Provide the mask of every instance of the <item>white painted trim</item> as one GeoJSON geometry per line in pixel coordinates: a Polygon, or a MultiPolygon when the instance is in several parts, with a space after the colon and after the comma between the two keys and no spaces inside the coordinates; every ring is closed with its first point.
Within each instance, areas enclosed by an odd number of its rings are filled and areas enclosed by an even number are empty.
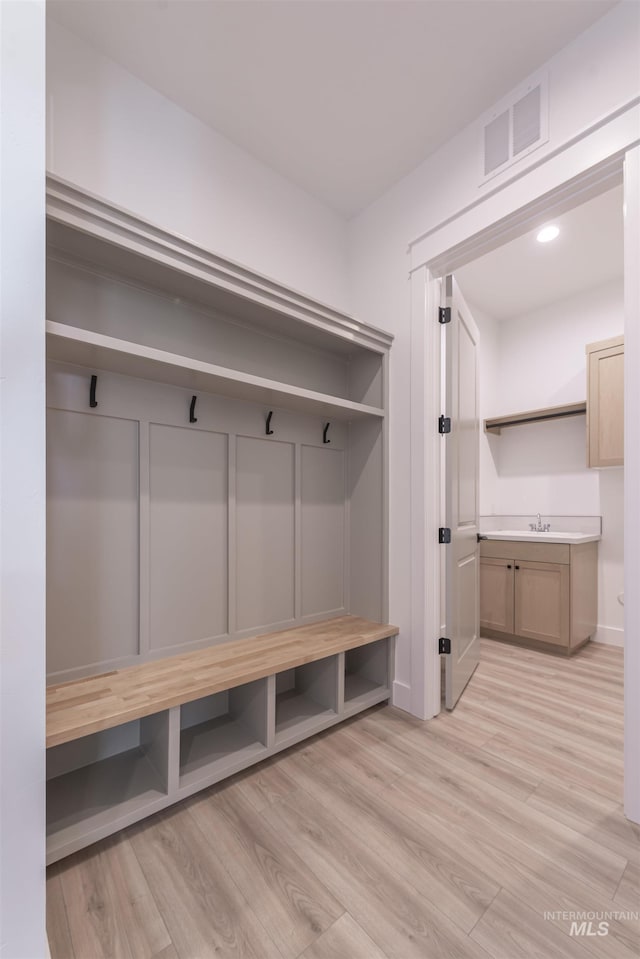
{"type": "Polygon", "coordinates": [[[437,649],[439,634],[440,554],[429,547],[437,542],[437,531],[440,524],[440,492],[439,473],[434,472],[434,464],[438,462],[443,438],[438,432],[437,423],[441,410],[441,385],[439,364],[436,375],[431,375],[431,356],[440,353],[440,326],[436,317],[440,299],[440,283],[424,269],[411,276],[411,403],[410,407],[411,463],[410,471],[411,523],[411,713],[424,720],[436,716],[440,709],[440,667],[437,649]]]}
{"type": "Polygon", "coordinates": [[[617,647],[624,647],[624,638],[625,634],[623,628],[610,627],[598,625],[596,632],[591,641],[595,643],[617,647]]]}
{"type": "Polygon", "coordinates": [[[392,682],[392,705],[409,713],[412,713],[412,706],[411,702],[412,696],[412,687],[399,681],[392,682]]]}
{"type": "MultiPolygon", "coordinates": [[[[578,134],[543,155],[510,177],[495,185],[491,191],[487,192],[425,232],[420,235],[409,243],[409,248],[412,258],[412,268],[433,261],[433,255],[426,252],[420,252],[429,239],[439,237],[444,229],[452,224],[459,224],[462,218],[478,208],[486,208],[486,204],[496,196],[509,195],[509,188],[525,178],[529,184],[531,175],[539,168],[544,168],[547,177],[550,169],[549,162],[565,153],[575,146],[582,146],[585,140],[605,128],[604,153],[600,159],[604,159],[626,149],[638,139],[638,127],[637,120],[640,107],[640,95],[633,98],[586,127],[578,134]],[[626,119],[622,131],[611,126],[620,118],[626,119]],[[624,136],[627,130],[626,138],[618,143],[611,134],[620,133],[624,136]]],[[[589,168],[598,166],[599,159],[594,152],[589,168]]],[[[558,181],[559,185],[571,179],[571,175],[566,175],[558,181]]],[[[578,175],[584,170],[579,161],[574,175],[578,175]]],[[[495,224],[500,217],[496,217],[486,225],[495,224]]],[[[599,145],[603,138],[599,139],[594,145],[599,145]]]]}
{"type": "Polygon", "coordinates": [[[626,817],[640,824],[640,595],[637,588],[640,578],[640,495],[640,432],[637,421],[637,412],[640,406],[640,274],[637,267],[640,262],[640,147],[636,146],[626,154],[624,165],[624,200],[625,206],[624,229],[625,373],[625,422],[624,505],[625,527],[624,558],[625,603],[624,610],[625,632],[625,710],[624,805],[626,817]]]}
{"type": "MultiPolygon", "coordinates": [[[[572,141],[567,148],[556,151],[547,161],[529,168],[526,176],[512,181],[486,198],[467,207],[457,216],[448,220],[411,247],[411,270],[426,264],[438,275],[448,272],[502,244],[507,236],[521,235],[525,228],[519,221],[527,222],[537,211],[542,218],[547,211],[548,197],[558,191],[567,190],[566,200],[575,204],[576,189],[585,190],[590,186],[589,179],[606,173],[608,165],[618,163],[619,170],[626,150],[640,141],[640,105],[636,104],[632,108],[599,127],[583,141],[572,141]],[[466,252],[464,258],[460,257],[459,248],[464,245],[466,252]],[[536,210],[533,204],[541,199],[543,204],[536,210]]],[[[581,194],[580,203],[588,197],[581,194]]]]}
{"type": "MultiPolygon", "coordinates": [[[[440,351],[425,349],[423,328],[428,329],[431,309],[440,295],[438,277],[523,232],[523,225],[533,215],[547,210],[546,204],[563,204],[566,209],[585,200],[589,192],[600,192],[617,179],[623,162],[625,173],[625,364],[628,373],[625,378],[625,523],[627,530],[640,531],[640,433],[630,413],[640,407],[640,275],[636,269],[640,259],[640,102],[637,97],[630,105],[606,118],[491,194],[416,240],[410,247],[412,292],[411,322],[412,392],[411,440],[423,454],[432,423],[433,404],[415,405],[426,381],[440,380],[440,351]],[[416,357],[424,358],[424,369],[420,369],[416,357]],[[427,286],[424,295],[420,289],[421,277],[427,286]]],[[[637,535],[625,537],[625,725],[625,815],[640,823],[640,603],[635,584],[640,580],[640,541],[637,535]]],[[[424,717],[436,715],[440,708],[440,665],[435,640],[438,634],[426,629],[427,615],[421,617],[425,625],[423,652],[418,651],[419,640],[416,631],[428,597],[433,597],[433,607],[428,613],[429,620],[440,621],[441,598],[425,576],[422,587],[414,575],[412,602],[412,672],[415,677],[411,713],[424,717]]],[[[442,457],[437,453],[424,473],[424,494],[417,502],[412,494],[412,528],[419,531],[412,545],[412,565],[417,572],[435,569],[439,562],[437,539],[423,532],[441,515],[438,495],[442,457]],[[424,556],[417,556],[419,544],[424,543],[424,556]]]]}
{"type": "Polygon", "coordinates": [[[54,175],[47,175],[47,218],[88,236],[108,243],[131,254],[140,254],[148,260],[204,281],[212,286],[282,313],[325,332],[381,353],[388,351],[393,339],[392,335],[276,282],[252,270],[198,246],[187,238],[169,232],[120,207],[54,175]]]}

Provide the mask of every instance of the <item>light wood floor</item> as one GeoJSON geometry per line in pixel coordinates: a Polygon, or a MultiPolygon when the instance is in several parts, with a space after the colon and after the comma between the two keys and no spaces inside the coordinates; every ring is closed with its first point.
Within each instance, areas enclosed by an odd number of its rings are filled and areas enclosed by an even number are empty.
{"type": "Polygon", "coordinates": [[[456,710],[424,725],[389,707],[379,707],[50,868],[48,875],[48,927],[52,959],[210,959],[440,959],[565,959],[636,959],[640,953],[640,922],[627,916],[610,921],[607,936],[572,935],[569,918],[545,918],[545,913],[640,911],[640,832],[622,814],[622,650],[589,644],[571,660],[483,640],[482,661],[456,710]]]}

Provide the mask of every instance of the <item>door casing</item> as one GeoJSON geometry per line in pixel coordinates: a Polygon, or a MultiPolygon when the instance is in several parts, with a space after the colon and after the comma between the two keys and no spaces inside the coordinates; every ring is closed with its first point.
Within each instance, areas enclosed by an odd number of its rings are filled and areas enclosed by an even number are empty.
{"type": "MultiPolygon", "coordinates": [[[[625,379],[625,521],[628,529],[640,530],[640,501],[630,493],[640,487],[640,431],[634,430],[630,412],[640,406],[640,295],[640,276],[635,265],[640,259],[640,149],[637,133],[640,109],[636,103],[620,125],[620,113],[611,120],[613,152],[594,164],[590,144],[608,128],[605,122],[585,132],[580,153],[574,160],[573,177],[557,161],[562,159],[561,150],[549,159],[548,192],[539,192],[540,180],[533,175],[528,201],[514,207],[508,215],[499,217],[495,192],[486,198],[485,222],[479,231],[476,205],[440,225],[411,245],[411,428],[412,458],[411,506],[413,537],[411,561],[412,577],[411,656],[413,679],[409,704],[397,703],[425,720],[440,713],[440,667],[438,645],[444,614],[443,564],[436,529],[443,524],[443,455],[436,422],[443,410],[440,329],[436,319],[443,276],[533,228],[535,224],[574,207],[622,182],[625,192],[625,367],[629,372],[625,379]]],[[[635,595],[633,584],[640,580],[640,538],[628,536],[625,541],[625,815],[640,824],[640,596],[635,595]]],[[[517,185],[520,198],[523,193],[524,178],[517,185]]]]}

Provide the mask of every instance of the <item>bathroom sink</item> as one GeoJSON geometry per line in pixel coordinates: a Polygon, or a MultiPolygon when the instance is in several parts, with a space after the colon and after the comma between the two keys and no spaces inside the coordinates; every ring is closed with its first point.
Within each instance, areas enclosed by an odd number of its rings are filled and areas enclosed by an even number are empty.
{"type": "Polygon", "coordinates": [[[572,544],[576,545],[601,540],[600,534],[559,531],[553,530],[545,532],[541,532],[526,530],[497,530],[480,533],[485,537],[492,540],[538,542],[572,544]]]}

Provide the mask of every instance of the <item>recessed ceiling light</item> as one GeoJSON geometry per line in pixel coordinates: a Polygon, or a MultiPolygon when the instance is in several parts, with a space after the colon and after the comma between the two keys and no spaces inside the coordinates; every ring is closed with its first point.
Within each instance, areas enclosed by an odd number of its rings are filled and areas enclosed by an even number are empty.
{"type": "Polygon", "coordinates": [[[555,225],[548,225],[540,230],[537,236],[537,241],[541,243],[546,243],[551,241],[559,235],[560,229],[555,225]]]}

